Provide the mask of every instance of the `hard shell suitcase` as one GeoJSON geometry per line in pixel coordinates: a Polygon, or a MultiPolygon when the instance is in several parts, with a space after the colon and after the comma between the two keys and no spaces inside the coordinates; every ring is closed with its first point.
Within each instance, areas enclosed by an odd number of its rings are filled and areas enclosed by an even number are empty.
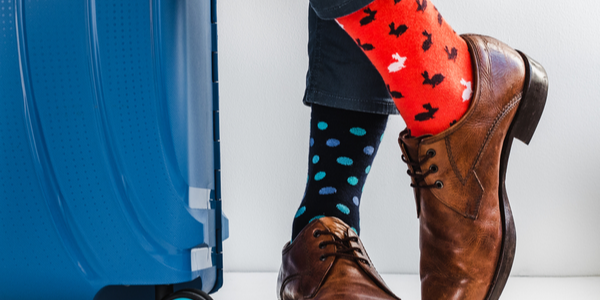
{"type": "MultiPolygon", "coordinates": [[[[217,291],[222,285],[222,241],[228,237],[228,222],[221,212],[218,113],[216,14],[215,0],[0,0],[0,299],[162,299],[174,289],[193,288],[209,292],[217,291]]],[[[183,293],[182,299],[201,299],[183,293]]]]}

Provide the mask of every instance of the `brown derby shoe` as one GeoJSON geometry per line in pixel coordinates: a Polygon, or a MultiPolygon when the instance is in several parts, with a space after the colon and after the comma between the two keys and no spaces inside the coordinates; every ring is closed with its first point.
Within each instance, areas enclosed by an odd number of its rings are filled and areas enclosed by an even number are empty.
{"type": "Polygon", "coordinates": [[[409,174],[412,178],[420,224],[420,239],[421,259],[420,264],[422,299],[442,299],[497,300],[506,284],[514,258],[516,237],[513,219],[505,188],[505,174],[513,138],[517,138],[528,144],[536,128],[546,101],[548,83],[546,74],[542,66],[525,55],[490,37],[471,35],[464,35],[470,50],[474,71],[474,92],[469,109],[459,122],[443,132],[434,136],[412,137],[407,129],[400,134],[399,141],[405,162],[409,165],[409,174]]]}
{"type": "Polygon", "coordinates": [[[400,300],[389,289],[377,272],[373,265],[356,233],[342,221],[334,217],[325,217],[312,222],[303,229],[292,243],[287,243],[284,247],[282,255],[283,256],[277,284],[278,300],[296,300],[300,299],[329,300],[335,299],[354,300],[400,300]]]}

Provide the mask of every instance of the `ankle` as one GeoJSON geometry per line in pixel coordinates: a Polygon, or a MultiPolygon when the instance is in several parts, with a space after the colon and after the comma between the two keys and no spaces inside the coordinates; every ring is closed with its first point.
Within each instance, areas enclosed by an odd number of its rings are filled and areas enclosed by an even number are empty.
{"type": "Polygon", "coordinates": [[[385,0],[375,0],[369,6],[350,15],[337,19],[344,29],[357,43],[379,72],[387,85],[398,109],[408,127],[415,135],[436,134],[448,128],[466,112],[469,106],[472,77],[471,60],[466,42],[453,31],[430,1],[407,1],[397,2],[385,0]]]}

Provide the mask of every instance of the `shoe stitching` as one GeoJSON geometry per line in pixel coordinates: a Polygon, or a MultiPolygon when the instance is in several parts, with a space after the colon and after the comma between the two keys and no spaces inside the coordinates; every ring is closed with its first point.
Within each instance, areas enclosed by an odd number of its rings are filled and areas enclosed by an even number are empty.
{"type": "Polygon", "coordinates": [[[514,109],[517,104],[521,101],[522,91],[516,95],[513,98],[509,103],[505,105],[501,113],[497,115],[494,121],[485,136],[484,141],[481,146],[465,178],[463,178],[453,156],[450,144],[449,137],[446,137],[445,140],[447,151],[451,165],[455,174],[464,187],[471,174],[475,169],[480,160],[481,156],[483,152],[487,147],[489,140],[491,136],[497,129],[500,122],[505,118],[508,113],[514,109]]]}

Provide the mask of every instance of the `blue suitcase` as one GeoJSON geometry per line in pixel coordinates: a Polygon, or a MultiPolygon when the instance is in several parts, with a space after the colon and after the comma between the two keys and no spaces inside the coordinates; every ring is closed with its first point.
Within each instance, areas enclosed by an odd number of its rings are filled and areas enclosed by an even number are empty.
{"type": "Polygon", "coordinates": [[[0,0],[0,299],[200,299],[192,291],[169,297],[170,292],[189,288],[211,293],[222,286],[222,241],[228,237],[228,222],[221,212],[218,107],[216,17],[215,0],[0,0]]]}

